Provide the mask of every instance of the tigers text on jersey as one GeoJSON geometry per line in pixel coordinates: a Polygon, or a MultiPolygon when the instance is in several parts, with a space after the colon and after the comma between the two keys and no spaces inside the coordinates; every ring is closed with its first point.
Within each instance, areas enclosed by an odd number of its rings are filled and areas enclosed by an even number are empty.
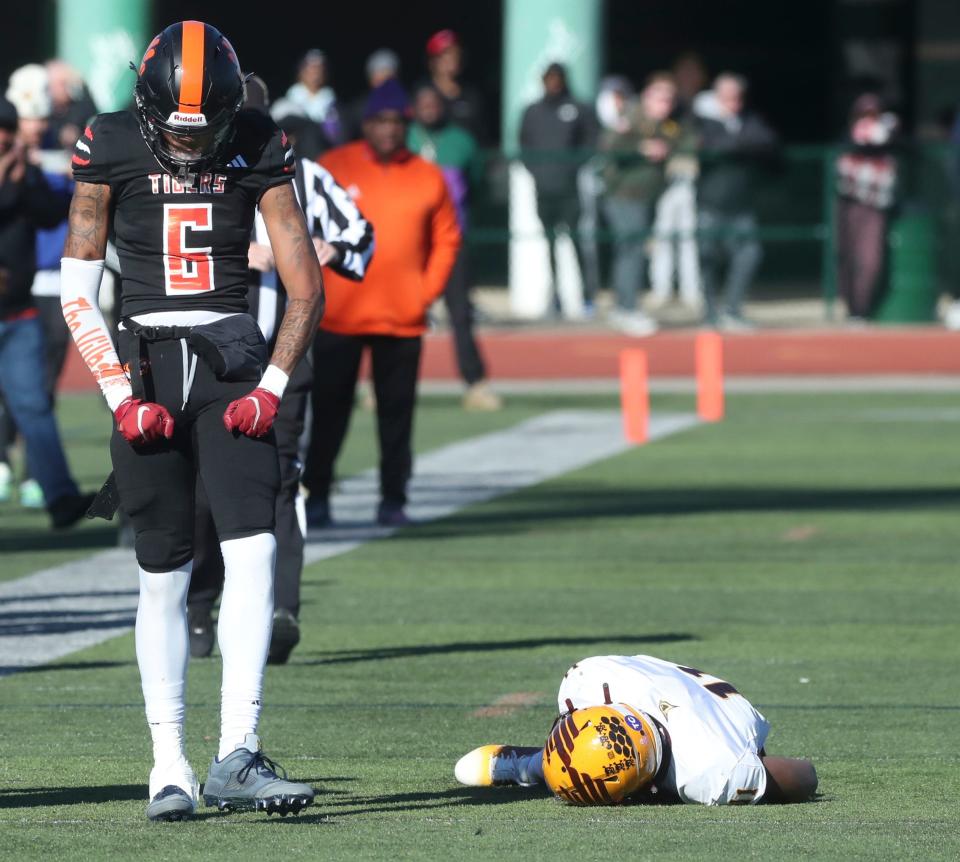
{"type": "Polygon", "coordinates": [[[656,781],[660,789],[676,794],[682,801],[713,805],[755,803],[761,799],[766,789],[766,772],[759,755],[769,730],[768,721],[728,683],[697,670],[647,656],[593,656],[577,663],[564,676],[558,695],[558,703],[561,713],[570,710],[569,700],[576,709],[612,702],[621,702],[649,715],[668,730],[671,750],[667,774],[656,781]]]}
{"type": "Polygon", "coordinates": [[[297,168],[286,137],[267,116],[254,111],[241,111],[237,116],[235,133],[222,164],[208,172],[191,176],[189,185],[179,181],[161,168],[142,136],[135,116],[129,112],[101,114],[87,127],[77,142],[72,161],[75,181],[110,185],[112,222],[122,275],[122,315],[126,317],[144,313],[175,310],[207,310],[230,313],[247,311],[248,251],[256,208],[267,189],[291,181],[297,168]]]}

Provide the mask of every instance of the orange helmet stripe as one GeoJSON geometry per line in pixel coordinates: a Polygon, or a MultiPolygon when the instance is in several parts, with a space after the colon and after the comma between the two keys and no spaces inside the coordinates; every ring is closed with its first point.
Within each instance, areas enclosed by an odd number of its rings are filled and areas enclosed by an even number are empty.
{"type": "Polygon", "coordinates": [[[205,28],[203,23],[198,21],[184,21],[182,28],[182,45],[181,56],[182,60],[181,81],[179,97],[179,111],[185,113],[199,113],[203,94],[205,28]]]}

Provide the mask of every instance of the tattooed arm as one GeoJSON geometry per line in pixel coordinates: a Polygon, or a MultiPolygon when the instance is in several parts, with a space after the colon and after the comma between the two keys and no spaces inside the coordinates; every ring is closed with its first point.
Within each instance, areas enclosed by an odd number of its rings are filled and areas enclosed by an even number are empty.
{"type": "Polygon", "coordinates": [[[287,291],[288,299],[285,313],[280,325],[271,364],[287,375],[291,373],[311,342],[324,309],[324,293],[320,264],[301,209],[295,198],[292,182],[269,189],[262,197],[260,207],[269,236],[279,275],[287,291]]]}
{"type": "Polygon", "coordinates": [[[84,260],[103,260],[105,256],[109,226],[110,188],[105,184],[77,182],[70,207],[68,219],[68,232],[63,257],[84,260]]]}
{"type": "Polygon", "coordinates": [[[288,299],[270,363],[256,389],[248,395],[229,404],[223,417],[226,430],[257,438],[267,434],[276,416],[282,396],[290,375],[310,345],[324,308],[323,284],[318,257],[307,228],[303,213],[296,200],[291,182],[271,188],[262,195],[260,209],[266,225],[278,272],[286,288],[288,299]]]}

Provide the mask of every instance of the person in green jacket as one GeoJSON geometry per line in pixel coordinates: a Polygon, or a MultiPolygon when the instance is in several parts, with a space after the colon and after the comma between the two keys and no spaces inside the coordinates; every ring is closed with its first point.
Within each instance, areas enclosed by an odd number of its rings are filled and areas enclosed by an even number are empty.
{"type": "MultiPolygon", "coordinates": [[[[448,120],[442,96],[432,84],[424,84],[415,91],[413,108],[414,120],[408,127],[407,146],[411,151],[436,164],[442,171],[455,207],[461,231],[465,234],[468,226],[468,211],[470,188],[479,171],[478,145],[470,132],[448,120]]],[[[499,410],[503,401],[486,383],[486,369],[473,332],[474,314],[469,292],[469,271],[465,243],[461,249],[444,293],[444,299],[453,332],[459,371],[467,386],[463,401],[464,409],[481,411],[499,410]]]]}
{"type": "Polygon", "coordinates": [[[629,334],[639,336],[651,334],[656,328],[656,323],[636,307],[646,283],[645,243],[658,198],[667,186],[667,167],[673,160],[694,154],[696,150],[696,138],[692,127],[684,120],[675,118],[676,86],[671,74],[659,72],[649,78],[636,105],[630,110],[628,128],[609,132],[601,139],[601,148],[608,154],[604,176],[607,193],[604,203],[604,212],[614,238],[613,284],[615,295],[615,307],[610,316],[611,324],[629,334]]]}

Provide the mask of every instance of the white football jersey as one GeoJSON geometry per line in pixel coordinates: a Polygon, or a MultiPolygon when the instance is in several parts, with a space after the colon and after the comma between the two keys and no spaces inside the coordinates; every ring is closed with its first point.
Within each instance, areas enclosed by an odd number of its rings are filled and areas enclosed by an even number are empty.
{"type": "Polygon", "coordinates": [[[577,663],[565,675],[557,695],[560,712],[608,703],[624,703],[654,718],[667,729],[672,750],[667,771],[657,782],[659,788],[676,794],[682,801],[712,805],[757,803],[766,790],[766,773],[759,756],[769,731],[767,720],[729,683],[694,669],[648,656],[594,656],[577,663]]]}

